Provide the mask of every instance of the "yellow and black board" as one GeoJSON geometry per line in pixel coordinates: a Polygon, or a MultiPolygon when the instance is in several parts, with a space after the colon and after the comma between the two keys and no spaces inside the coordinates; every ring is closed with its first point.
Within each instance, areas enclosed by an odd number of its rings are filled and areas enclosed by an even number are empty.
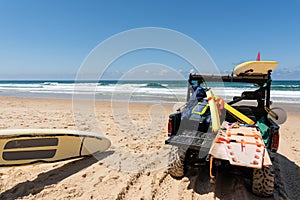
{"type": "Polygon", "coordinates": [[[70,159],[91,155],[97,152],[102,152],[108,149],[111,144],[110,140],[101,134],[97,133],[88,132],[73,130],[45,129],[14,129],[9,130],[0,130],[0,149],[1,153],[0,160],[0,166],[8,166],[28,164],[43,162],[52,162],[70,159]]]}

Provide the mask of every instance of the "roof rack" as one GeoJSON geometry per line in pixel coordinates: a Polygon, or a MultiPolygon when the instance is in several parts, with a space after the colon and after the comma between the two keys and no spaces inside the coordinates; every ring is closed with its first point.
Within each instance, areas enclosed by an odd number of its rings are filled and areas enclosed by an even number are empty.
{"type": "Polygon", "coordinates": [[[190,74],[189,78],[189,82],[193,81],[194,80],[198,81],[199,84],[206,82],[239,82],[254,83],[259,85],[262,86],[266,83],[271,79],[271,71],[269,71],[268,74],[264,75],[242,75],[238,76],[228,75],[206,75],[194,74],[190,74]]]}
{"type": "MultiPolygon", "coordinates": [[[[240,82],[257,84],[261,88],[255,91],[258,95],[261,91],[262,92],[262,96],[258,97],[257,102],[258,100],[259,105],[264,105],[268,108],[270,108],[271,101],[270,100],[270,96],[271,82],[272,82],[271,78],[271,74],[272,70],[268,70],[268,74],[262,75],[238,75],[240,76],[232,75],[208,75],[194,74],[190,74],[188,79],[189,85],[193,85],[193,81],[197,81],[197,85],[200,85],[206,82],[240,82]]],[[[190,91],[191,93],[190,87],[188,87],[188,91],[187,100],[189,100],[190,96],[190,91]]],[[[235,100],[230,103],[235,103],[245,98],[241,97],[239,100],[235,100]]]]}

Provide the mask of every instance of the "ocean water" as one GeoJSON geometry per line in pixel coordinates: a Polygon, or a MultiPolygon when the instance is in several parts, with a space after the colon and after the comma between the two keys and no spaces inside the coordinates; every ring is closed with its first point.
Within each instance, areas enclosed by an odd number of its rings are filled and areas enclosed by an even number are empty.
{"type": "MultiPolygon", "coordinates": [[[[36,80],[32,81],[0,81],[0,96],[12,96],[30,98],[56,98],[71,99],[75,96],[79,96],[83,98],[90,96],[94,96],[97,101],[121,101],[144,102],[152,103],[161,102],[169,103],[180,102],[184,102],[187,95],[187,81],[98,81],[100,82],[84,81],[79,82],[60,80],[62,81],[42,80],[39,81],[36,80]]],[[[300,81],[276,81],[272,80],[271,99],[274,103],[283,103],[300,104],[300,81]]],[[[209,85],[217,95],[229,101],[234,96],[240,96],[242,92],[246,90],[249,91],[257,89],[257,87],[251,84],[243,83],[224,83],[224,85],[215,83],[210,83],[209,85]]]]}

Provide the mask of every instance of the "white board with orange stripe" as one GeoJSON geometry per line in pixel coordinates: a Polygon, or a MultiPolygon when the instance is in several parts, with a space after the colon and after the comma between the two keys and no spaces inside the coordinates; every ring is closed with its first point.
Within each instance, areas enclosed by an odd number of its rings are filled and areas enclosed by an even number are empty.
{"type": "Polygon", "coordinates": [[[231,165],[241,166],[255,168],[260,168],[264,165],[272,165],[271,161],[267,152],[259,130],[255,127],[240,126],[237,124],[231,124],[224,122],[214,141],[212,146],[210,150],[210,154],[215,158],[221,159],[229,161],[231,165]]]}

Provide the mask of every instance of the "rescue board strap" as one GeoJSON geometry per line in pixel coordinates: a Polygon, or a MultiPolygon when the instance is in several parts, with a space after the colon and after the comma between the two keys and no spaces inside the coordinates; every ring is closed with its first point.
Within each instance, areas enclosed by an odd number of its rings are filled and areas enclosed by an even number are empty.
{"type": "MultiPolygon", "coordinates": [[[[224,108],[230,113],[244,122],[248,123],[246,124],[254,125],[255,123],[254,121],[249,118],[245,115],[240,112],[225,102],[224,103],[224,108]]],[[[215,100],[220,99],[221,99],[221,98],[214,94],[215,100]]]]}
{"type": "Polygon", "coordinates": [[[230,142],[245,144],[255,145],[259,147],[263,146],[264,148],[265,146],[265,145],[261,143],[257,142],[256,143],[254,142],[249,142],[242,140],[231,139],[227,139],[222,137],[217,137],[219,138],[216,138],[214,142],[217,143],[224,143],[224,142],[228,144],[232,143],[230,142]]]}

